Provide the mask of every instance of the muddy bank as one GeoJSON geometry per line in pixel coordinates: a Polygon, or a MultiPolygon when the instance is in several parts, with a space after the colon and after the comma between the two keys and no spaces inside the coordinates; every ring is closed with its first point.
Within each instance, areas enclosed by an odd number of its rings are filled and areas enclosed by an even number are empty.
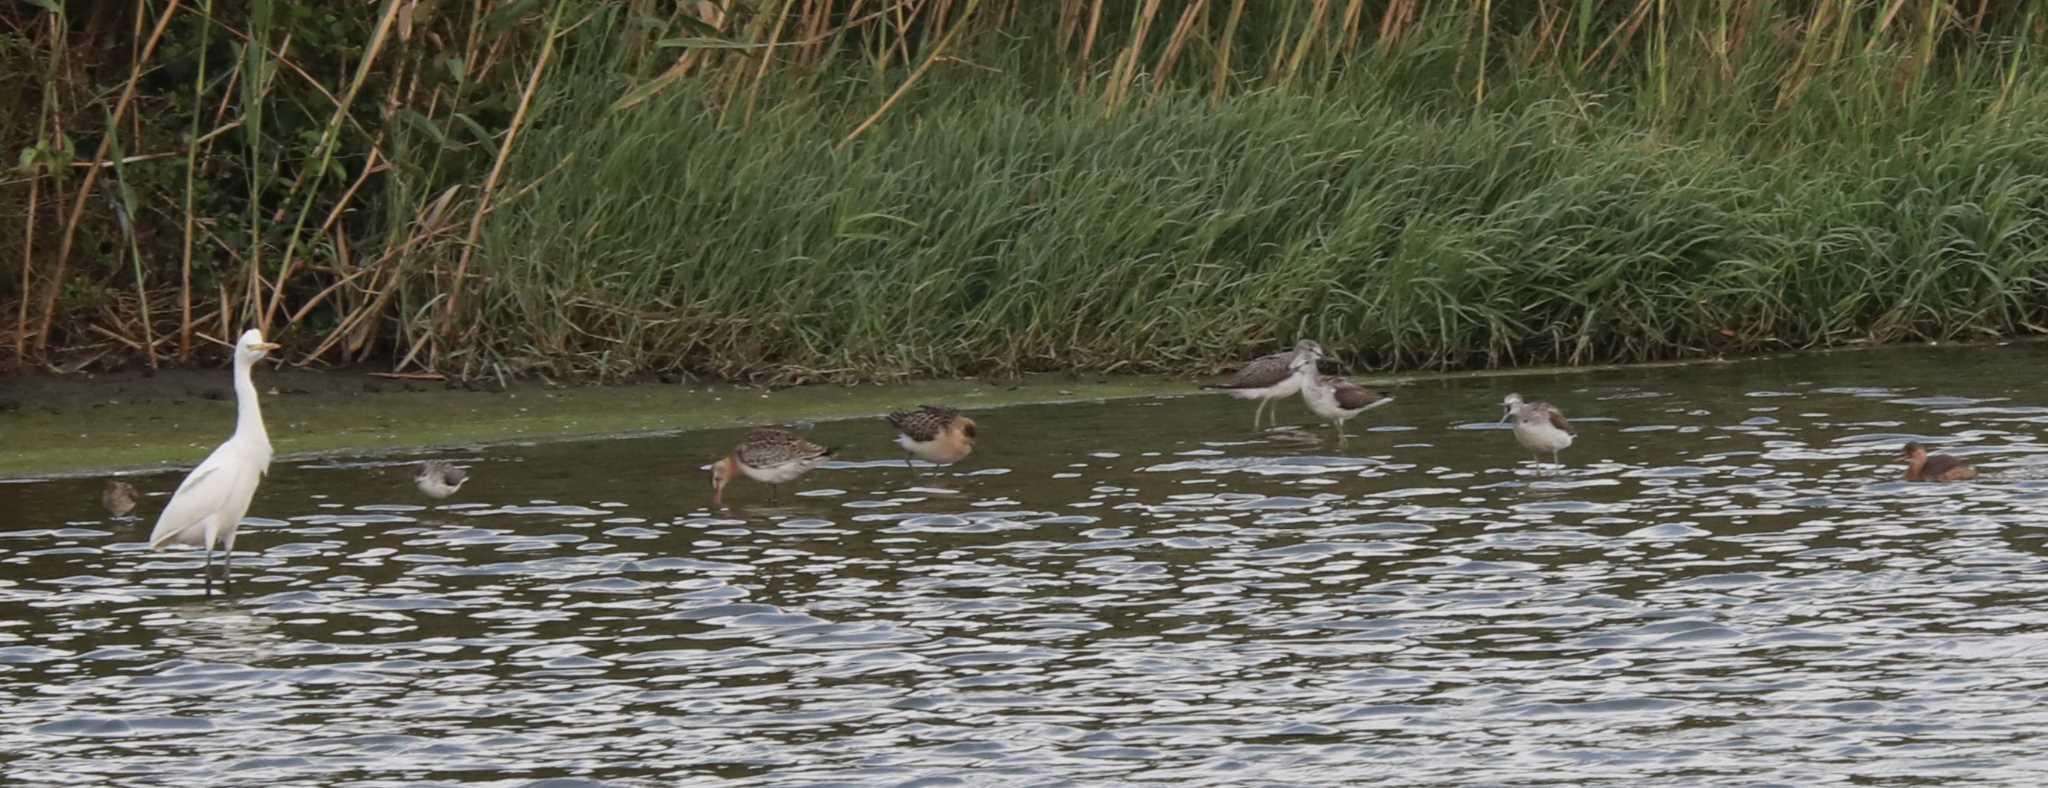
{"type": "MultiPolygon", "coordinates": [[[[438,447],[866,417],[930,400],[970,409],[1016,404],[1100,399],[1193,391],[1189,382],[1160,378],[1047,375],[992,383],[969,380],[876,385],[819,385],[774,389],[721,384],[642,383],[605,386],[518,382],[502,390],[470,390],[432,381],[394,380],[363,371],[315,371],[265,366],[255,372],[269,434],[278,456],[438,447]]],[[[40,477],[94,471],[139,472],[191,466],[233,431],[234,405],[230,374],[222,368],[0,379],[0,478],[40,477]]]]}
{"type": "MultiPolygon", "coordinates": [[[[618,385],[559,385],[535,381],[515,382],[503,389],[470,389],[441,382],[387,378],[368,370],[318,370],[265,366],[255,374],[276,456],[345,453],[387,453],[458,446],[874,417],[895,409],[926,402],[950,404],[964,409],[1199,393],[1199,380],[1169,377],[1050,374],[993,381],[965,380],[849,385],[813,385],[775,389],[719,383],[646,382],[618,385]]],[[[234,405],[229,372],[225,368],[0,377],[0,480],[94,473],[163,471],[193,466],[232,432],[234,405]]],[[[1663,363],[1350,377],[1355,382],[1398,390],[1406,384],[1457,378],[1590,374],[1619,369],[1714,365],[1788,355],[1821,355],[1879,349],[1884,346],[1868,345],[1825,350],[1663,363]]],[[[2037,344],[2030,340],[2003,340],[1975,346],[2037,344]]]]}

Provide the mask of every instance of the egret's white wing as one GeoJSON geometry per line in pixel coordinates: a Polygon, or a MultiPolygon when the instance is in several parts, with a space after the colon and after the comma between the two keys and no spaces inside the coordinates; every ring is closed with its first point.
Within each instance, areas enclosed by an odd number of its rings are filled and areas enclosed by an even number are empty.
{"type": "MultiPolygon", "coordinates": [[[[151,549],[159,549],[167,544],[178,543],[204,546],[203,524],[210,515],[219,514],[239,500],[245,511],[258,477],[254,469],[238,461],[231,441],[219,447],[183,481],[158,519],[150,538],[151,549]]],[[[223,523],[224,528],[236,523],[223,523]]]]}

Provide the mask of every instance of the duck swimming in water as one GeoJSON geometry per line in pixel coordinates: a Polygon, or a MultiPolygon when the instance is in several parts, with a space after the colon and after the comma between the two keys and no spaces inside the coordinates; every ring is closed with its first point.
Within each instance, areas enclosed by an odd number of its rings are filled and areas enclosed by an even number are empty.
{"type": "Polygon", "coordinates": [[[1954,457],[1943,455],[1929,455],[1924,446],[1916,442],[1909,442],[1903,448],[1901,456],[1909,466],[1903,478],[1907,481],[1924,481],[1943,482],[1962,481],[1976,478],[1977,472],[1964,462],[1954,457]]]}

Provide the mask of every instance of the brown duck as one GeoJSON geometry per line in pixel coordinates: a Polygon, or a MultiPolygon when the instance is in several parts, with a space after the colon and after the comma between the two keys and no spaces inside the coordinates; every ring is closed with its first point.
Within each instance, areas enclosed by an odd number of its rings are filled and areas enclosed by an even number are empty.
{"type": "Polygon", "coordinates": [[[1902,457],[1909,465],[1903,478],[1907,481],[1923,481],[1948,482],[1969,480],[1977,477],[1977,472],[1964,462],[1954,457],[1943,455],[1929,455],[1924,446],[1916,442],[1909,442],[1904,446],[1902,457]]]}

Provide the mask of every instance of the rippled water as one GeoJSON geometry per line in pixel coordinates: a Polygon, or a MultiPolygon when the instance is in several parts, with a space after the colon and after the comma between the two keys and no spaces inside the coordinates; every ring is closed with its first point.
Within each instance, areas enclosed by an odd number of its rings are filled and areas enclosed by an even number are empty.
{"type": "MultiPolygon", "coordinates": [[[[736,481],[730,513],[710,514],[704,465],[737,437],[728,431],[451,453],[476,479],[450,502],[425,502],[411,489],[408,456],[276,463],[242,534],[237,593],[205,600],[192,554],[146,552],[147,520],[109,520],[97,507],[98,478],[0,484],[0,606],[0,771],[9,783],[518,784],[535,778],[625,784],[1332,782],[2038,784],[2048,695],[2048,450],[2038,438],[2048,399],[2034,381],[2048,347],[1883,351],[1726,366],[1419,384],[1357,421],[1341,451],[1316,429],[1250,434],[1251,404],[1209,396],[981,411],[982,451],[960,467],[912,478],[880,421],[819,424],[813,436],[852,457],[797,481],[771,506],[764,487],[736,481]],[[1563,405],[1582,432],[1559,475],[1536,473],[1496,418],[1509,389],[1563,405]],[[1913,438],[1979,463],[1980,482],[1945,486],[1898,483],[1897,446],[1913,438]]],[[[143,477],[151,519],[177,475],[143,477]]]]}

